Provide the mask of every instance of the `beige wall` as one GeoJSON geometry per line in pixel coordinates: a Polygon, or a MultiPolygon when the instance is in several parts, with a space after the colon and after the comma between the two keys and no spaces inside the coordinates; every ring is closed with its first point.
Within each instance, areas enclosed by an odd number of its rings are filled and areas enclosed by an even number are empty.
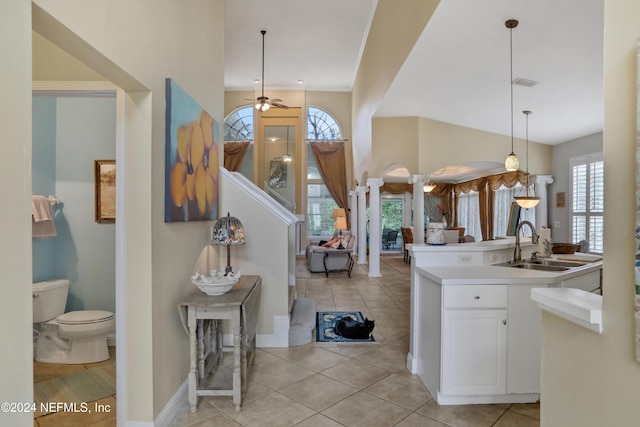
{"type": "MultiPolygon", "coordinates": [[[[77,0],[39,0],[36,4],[58,20],[45,29],[47,39],[61,35],[59,43],[66,43],[65,49],[86,64],[125,89],[130,89],[139,81],[137,92],[128,92],[124,101],[126,128],[120,129],[126,140],[124,151],[118,154],[126,159],[125,229],[125,281],[126,313],[115,313],[127,317],[126,339],[127,421],[152,422],[185,380],[188,368],[188,343],[177,314],[177,305],[193,286],[189,280],[208,241],[210,222],[183,223],[164,223],[165,77],[171,77],[221,124],[223,119],[224,0],[183,2],[146,0],[131,2],[126,0],[85,2],[77,0]],[[149,10],[153,10],[153,19],[149,19],[149,10]]],[[[214,262],[219,262],[217,254],[213,254],[214,262]]]]}
{"type": "Polygon", "coordinates": [[[640,2],[606,0],[605,4],[604,87],[605,104],[604,141],[605,187],[607,214],[605,218],[605,241],[603,317],[604,333],[599,335],[547,313],[542,318],[542,391],[541,426],[625,426],[638,425],[640,414],[638,399],[640,395],[640,364],[634,359],[634,312],[633,308],[634,272],[635,171],[637,91],[637,41],[640,34],[640,2]]]}
{"type": "MultiPolygon", "coordinates": [[[[381,177],[385,167],[392,163],[400,163],[406,166],[412,174],[429,174],[447,165],[459,165],[475,161],[488,161],[502,164],[510,151],[511,137],[423,118],[409,117],[401,118],[373,118],[373,145],[372,164],[369,177],[381,177]]],[[[534,174],[551,174],[552,146],[529,141],[529,171],[534,174]]],[[[515,138],[514,149],[520,156],[520,168],[525,171],[525,141],[515,138]]]]}
{"type": "Polygon", "coordinates": [[[352,91],[352,109],[354,176],[358,179],[369,170],[372,164],[372,117],[400,68],[437,7],[439,0],[405,0],[402,7],[397,7],[397,2],[393,0],[379,0],[352,91]]]}
{"type": "MultiPolygon", "coordinates": [[[[3,77],[0,81],[0,91],[2,98],[0,105],[0,125],[3,130],[2,156],[0,156],[0,197],[7,202],[3,204],[0,226],[0,309],[3,327],[0,333],[0,340],[4,343],[0,358],[0,402],[31,402],[33,397],[32,329],[31,264],[31,126],[31,5],[29,0],[21,0],[3,3],[0,16],[0,72],[3,77]]],[[[15,426],[33,426],[33,414],[28,412],[18,413],[1,412],[0,424],[15,426]]]]}

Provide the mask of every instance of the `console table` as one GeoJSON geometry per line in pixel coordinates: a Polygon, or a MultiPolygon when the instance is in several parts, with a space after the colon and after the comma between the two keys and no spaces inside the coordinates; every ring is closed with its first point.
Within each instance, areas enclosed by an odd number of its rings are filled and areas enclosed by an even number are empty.
{"type": "Polygon", "coordinates": [[[340,272],[345,271],[348,273],[348,277],[350,277],[354,265],[354,261],[351,255],[353,249],[344,249],[330,248],[324,251],[323,263],[326,277],[328,277],[328,272],[340,272]],[[328,269],[327,265],[327,261],[330,256],[337,256],[345,258],[345,264],[344,268],[328,269]]]}
{"type": "Polygon", "coordinates": [[[190,366],[188,377],[189,401],[191,405],[191,412],[197,411],[198,396],[232,396],[236,412],[240,411],[242,394],[246,388],[247,371],[255,353],[256,328],[261,291],[261,276],[242,276],[230,291],[220,296],[210,296],[200,292],[195,293],[178,305],[183,324],[188,332],[190,345],[190,366]],[[207,377],[221,363],[223,351],[232,350],[234,355],[232,388],[223,390],[206,388],[207,377]],[[230,320],[233,333],[233,347],[223,347],[221,322],[224,320],[230,320]]]}

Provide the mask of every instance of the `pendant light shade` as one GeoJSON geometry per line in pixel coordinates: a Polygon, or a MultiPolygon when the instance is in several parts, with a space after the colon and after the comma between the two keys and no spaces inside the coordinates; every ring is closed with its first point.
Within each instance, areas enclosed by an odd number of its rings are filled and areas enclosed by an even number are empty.
{"type": "Polygon", "coordinates": [[[528,119],[530,114],[532,114],[532,111],[524,110],[523,113],[526,117],[526,158],[525,156],[526,162],[525,185],[526,191],[525,196],[518,196],[514,197],[514,198],[519,206],[526,209],[532,208],[538,205],[540,198],[535,196],[535,192],[531,197],[529,194],[529,182],[528,159],[528,119]]]}
{"type": "Polygon", "coordinates": [[[505,161],[505,169],[508,171],[515,171],[519,169],[519,160],[514,152],[513,119],[513,57],[512,34],[512,29],[518,26],[518,21],[514,19],[505,21],[505,26],[509,29],[510,39],[510,98],[511,102],[510,105],[511,127],[511,151],[505,161]]]}

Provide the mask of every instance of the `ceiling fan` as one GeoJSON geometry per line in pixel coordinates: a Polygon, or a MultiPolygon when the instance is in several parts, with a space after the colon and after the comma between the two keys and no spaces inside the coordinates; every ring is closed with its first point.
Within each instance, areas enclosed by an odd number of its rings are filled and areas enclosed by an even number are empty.
{"type": "Polygon", "coordinates": [[[287,109],[289,107],[283,104],[281,99],[275,99],[269,100],[269,98],[264,95],[264,50],[266,30],[261,30],[262,38],[262,76],[261,81],[262,87],[261,96],[257,97],[255,107],[259,111],[267,111],[270,107],[283,108],[287,109]]]}

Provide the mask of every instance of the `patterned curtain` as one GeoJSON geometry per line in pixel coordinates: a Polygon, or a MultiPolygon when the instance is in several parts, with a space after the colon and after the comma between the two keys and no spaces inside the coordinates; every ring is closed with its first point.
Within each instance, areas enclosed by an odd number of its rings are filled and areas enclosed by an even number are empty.
{"type": "Polygon", "coordinates": [[[224,142],[224,166],[227,170],[232,171],[238,171],[244,157],[247,152],[250,145],[250,141],[239,141],[235,142],[224,142]]]}
{"type": "Polygon", "coordinates": [[[344,141],[310,141],[309,145],[314,156],[318,167],[319,172],[328,190],[338,206],[348,211],[348,201],[347,180],[344,149],[344,141]]]}

